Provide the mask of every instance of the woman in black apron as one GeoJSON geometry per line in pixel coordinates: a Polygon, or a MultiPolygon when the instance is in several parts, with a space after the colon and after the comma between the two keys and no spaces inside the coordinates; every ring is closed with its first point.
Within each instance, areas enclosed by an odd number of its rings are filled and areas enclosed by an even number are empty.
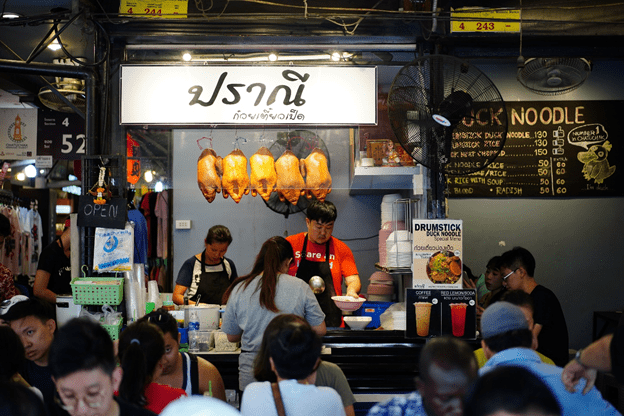
{"type": "Polygon", "coordinates": [[[342,320],[342,313],[331,298],[336,295],[336,293],[331,272],[329,261],[330,249],[328,240],[326,243],[325,261],[319,262],[311,261],[307,260],[307,246],[308,238],[306,234],[304,241],[299,265],[296,276],[308,283],[313,276],[319,276],[325,281],[325,290],[321,293],[316,295],[318,302],[326,316],[325,321],[327,327],[337,327],[341,326],[342,320]]]}

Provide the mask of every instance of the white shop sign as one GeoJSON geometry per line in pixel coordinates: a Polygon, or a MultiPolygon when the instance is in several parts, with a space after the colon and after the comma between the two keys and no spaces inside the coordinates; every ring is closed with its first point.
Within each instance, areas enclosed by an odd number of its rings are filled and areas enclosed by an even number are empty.
{"type": "Polygon", "coordinates": [[[277,124],[357,125],[377,123],[377,67],[345,67],[323,66],[315,67],[283,66],[167,66],[123,65],[121,69],[121,107],[120,122],[124,124],[234,124],[260,125],[277,124]]]}

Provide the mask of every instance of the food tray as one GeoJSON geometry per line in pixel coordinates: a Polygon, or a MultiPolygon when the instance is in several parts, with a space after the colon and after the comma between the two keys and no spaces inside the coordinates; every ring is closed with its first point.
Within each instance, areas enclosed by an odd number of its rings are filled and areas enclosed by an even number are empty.
{"type": "Polygon", "coordinates": [[[102,324],[101,325],[108,333],[113,341],[117,340],[119,337],[121,329],[123,323],[123,319],[119,319],[119,320],[118,324],[114,325],[110,325],[102,324]]]}
{"type": "Polygon", "coordinates": [[[123,284],[124,278],[105,277],[99,278],[93,277],[75,278],[71,283],[74,303],[78,305],[102,305],[106,304],[114,306],[118,305],[122,302],[123,294],[123,284]]]}

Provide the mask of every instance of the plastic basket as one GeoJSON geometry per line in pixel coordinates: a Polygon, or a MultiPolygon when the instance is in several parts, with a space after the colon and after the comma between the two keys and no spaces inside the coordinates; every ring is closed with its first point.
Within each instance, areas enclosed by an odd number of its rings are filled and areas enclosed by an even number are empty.
{"type": "Polygon", "coordinates": [[[119,319],[119,323],[115,325],[111,325],[101,324],[101,325],[108,333],[113,341],[117,340],[119,337],[121,330],[122,325],[123,323],[123,319],[119,319]]]}
{"type": "Polygon", "coordinates": [[[377,328],[381,325],[380,320],[380,315],[394,303],[392,302],[386,302],[368,301],[363,303],[362,307],[353,313],[353,315],[358,316],[371,316],[372,318],[371,322],[365,328],[377,328]]]}
{"type": "Polygon", "coordinates": [[[124,278],[104,277],[105,278],[86,277],[74,279],[71,283],[74,303],[78,305],[102,305],[106,304],[115,306],[122,302],[123,294],[124,278]],[[106,284],[103,282],[111,282],[111,284],[106,284]]]}

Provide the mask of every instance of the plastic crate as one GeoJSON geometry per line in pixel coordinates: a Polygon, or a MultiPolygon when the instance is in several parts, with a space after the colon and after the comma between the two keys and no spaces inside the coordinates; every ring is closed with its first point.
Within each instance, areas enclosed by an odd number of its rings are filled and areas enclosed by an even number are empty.
{"type": "Polygon", "coordinates": [[[122,301],[123,297],[123,285],[124,278],[106,277],[102,278],[88,277],[74,279],[71,283],[74,303],[78,305],[102,305],[107,304],[113,306],[119,305],[122,301]],[[117,282],[113,284],[91,283],[93,284],[79,282],[117,282]]]}
{"type": "Polygon", "coordinates": [[[381,314],[393,304],[393,302],[384,302],[366,301],[358,310],[353,313],[353,315],[358,316],[371,316],[372,318],[371,322],[365,328],[376,328],[380,327],[380,318],[381,314]]]}
{"type": "Polygon", "coordinates": [[[117,340],[119,337],[121,330],[122,325],[123,323],[123,319],[119,319],[119,323],[115,325],[111,325],[101,324],[101,325],[108,333],[113,341],[117,340]]]}

